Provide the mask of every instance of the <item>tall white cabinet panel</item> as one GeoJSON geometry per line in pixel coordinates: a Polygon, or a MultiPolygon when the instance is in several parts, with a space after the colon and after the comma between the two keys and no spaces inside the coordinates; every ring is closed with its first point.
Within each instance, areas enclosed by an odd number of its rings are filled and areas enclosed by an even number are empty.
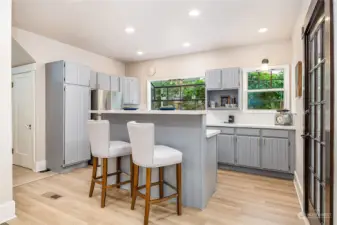
{"type": "Polygon", "coordinates": [[[89,115],[88,109],[90,109],[89,102],[90,90],[86,87],[84,87],[80,86],[78,92],[79,90],[79,97],[78,95],[79,100],[78,113],[78,161],[83,161],[91,158],[90,152],[89,139],[87,127],[87,122],[90,118],[90,113],[89,115]]]}
{"type": "Polygon", "coordinates": [[[46,154],[47,168],[55,172],[60,172],[69,171],[71,168],[87,166],[87,162],[90,158],[90,153],[88,136],[87,131],[87,122],[89,118],[90,76],[90,68],[63,61],[59,61],[46,64],[46,154]]]}
{"type": "Polygon", "coordinates": [[[115,76],[110,76],[110,90],[112,91],[119,92],[120,90],[120,86],[119,88],[120,84],[119,77],[115,76]]]}
{"type": "Polygon", "coordinates": [[[213,69],[215,70],[210,70],[206,71],[206,88],[209,89],[221,89],[222,87],[222,73],[221,69],[213,69]]]}
{"type": "Polygon", "coordinates": [[[286,172],[290,170],[289,157],[289,143],[288,139],[278,138],[263,138],[262,141],[262,168],[275,170],[286,171],[286,172]]]}
{"type": "Polygon", "coordinates": [[[65,122],[64,120],[65,127],[65,135],[64,152],[65,160],[64,158],[65,165],[71,164],[77,162],[78,158],[78,147],[79,149],[78,142],[80,141],[78,137],[79,127],[79,120],[78,116],[79,112],[78,111],[80,103],[78,101],[80,97],[79,86],[75,85],[65,85],[65,122]]]}
{"type": "Polygon", "coordinates": [[[97,73],[97,89],[106,90],[110,90],[110,76],[106,74],[102,73],[97,73]]]}

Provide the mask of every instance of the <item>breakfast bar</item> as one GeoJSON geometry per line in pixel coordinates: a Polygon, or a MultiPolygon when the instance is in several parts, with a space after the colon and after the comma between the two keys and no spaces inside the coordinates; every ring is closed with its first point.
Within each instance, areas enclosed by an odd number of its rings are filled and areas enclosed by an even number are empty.
{"type": "MultiPolygon", "coordinates": [[[[216,177],[217,162],[215,158],[213,161],[207,161],[207,154],[209,150],[207,146],[206,123],[206,111],[159,111],[155,110],[151,111],[135,110],[136,111],[116,110],[92,110],[91,113],[101,120],[108,120],[110,123],[110,140],[119,140],[129,142],[129,136],[127,128],[127,122],[132,121],[136,121],[140,123],[155,123],[155,135],[156,145],[166,145],[176,149],[183,153],[182,170],[182,202],[184,206],[197,208],[201,209],[205,208],[211,195],[209,190],[215,192],[216,179],[209,181],[208,177],[216,177]],[[215,165],[209,167],[210,163],[215,165]]],[[[176,171],[175,166],[165,167],[164,176],[164,180],[175,186],[176,182],[176,171]]],[[[129,173],[129,157],[122,158],[122,171],[129,173]]],[[[140,168],[139,185],[145,185],[145,170],[140,168]]],[[[110,159],[109,164],[109,172],[115,172],[116,167],[114,159],[110,159]]],[[[151,197],[159,197],[159,187],[152,187],[151,192],[151,197]]],[[[152,182],[157,182],[159,178],[159,174],[158,169],[153,170],[152,182]]],[[[164,186],[164,192],[166,196],[175,193],[169,186],[164,186]]],[[[125,185],[121,188],[129,189],[129,185],[125,185]]],[[[214,155],[216,155],[216,149],[212,149],[214,155]]],[[[126,176],[120,179],[128,179],[126,176]]],[[[114,182],[113,178],[108,182],[114,182]]]]}

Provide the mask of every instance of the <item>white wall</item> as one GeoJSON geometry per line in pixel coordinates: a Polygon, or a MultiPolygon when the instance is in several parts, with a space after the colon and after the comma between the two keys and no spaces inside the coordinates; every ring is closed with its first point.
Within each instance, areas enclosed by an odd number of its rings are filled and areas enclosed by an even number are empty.
{"type": "Polygon", "coordinates": [[[13,38],[33,57],[36,62],[37,67],[36,76],[36,157],[35,159],[38,164],[39,170],[44,167],[46,154],[45,156],[45,63],[60,60],[65,60],[82,64],[91,67],[94,71],[107,73],[107,74],[123,76],[125,75],[125,64],[121,62],[98,55],[57,41],[20,29],[13,27],[12,32],[13,38]]]}
{"type": "MultiPolygon", "coordinates": [[[[268,58],[270,62],[270,65],[290,65],[292,61],[292,46],[290,40],[286,40],[263,44],[221,49],[212,51],[153,60],[126,64],[126,76],[139,76],[141,87],[141,103],[144,108],[147,103],[147,80],[156,79],[192,77],[199,77],[204,76],[206,70],[210,69],[230,67],[245,67],[249,68],[261,66],[261,62],[263,58],[268,58]],[[156,74],[152,77],[148,76],[150,68],[156,68],[156,74]]],[[[243,123],[252,123],[252,114],[249,114],[240,112],[210,111],[207,116],[207,121],[222,121],[227,120],[229,113],[236,116],[236,121],[243,123]]],[[[274,122],[274,114],[268,113],[261,113],[257,114],[254,114],[254,122],[258,123],[273,124],[274,122]]]]}
{"type": "MultiPolygon", "coordinates": [[[[296,122],[296,157],[295,178],[295,182],[298,194],[299,194],[300,201],[303,205],[304,178],[303,163],[304,158],[303,151],[303,140],[300,135],[304,133],[303,128],[304,118],[303,111],[304,113],[303,106],[303,97],[295,99],[296,110],[297,114],[295,118],[296,122]]],[[[302,0],[302,7],[300,12],[296,23],[293,30],[292,41],[292,47],[293,51],[292,60],[292,66],[293,74],[295,74],[295,67],[298,61],[302,61],[304,63],[304,51],[303,47],[302,34],[302,28],[308,8],[310,4],[310,0],[302,0]]],[[[302,78],[303,82],[302,84],[304,88],[304,77],[302,78]]],[[[302,77],[304,74],[304,64],[303,65],[303,71],[302,77]]]]}
{"type": "Polygon", "coordinates": [[[15,205],[13,200],[12,185],[12,157],[11,150],[12,146],[11,117],[11,55],[11,14],[12,0],[2,0],[0,3],[0,50],[1,48],[0,55],[0,103],[1,107],[0,114],[0,182],[0,224],[14,217],[15,215],[15,205]]]}

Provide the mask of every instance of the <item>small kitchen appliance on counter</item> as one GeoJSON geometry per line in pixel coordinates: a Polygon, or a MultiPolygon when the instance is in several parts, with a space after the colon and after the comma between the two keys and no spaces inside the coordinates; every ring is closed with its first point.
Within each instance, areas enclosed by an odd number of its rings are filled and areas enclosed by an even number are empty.
{"type": "Polygon", "coordinates": [[[235,122],[234,117],[233,115],[229,115],[228,119],[228,123],[234,123],[235,122]]]}
{"type": "Polygon", "coordinates": [[[290,110],[284,109],[280,110],[277,110],[277,113],[275,115],[275,125],[289,126],[293,124],[293,116],[290,110]]]}

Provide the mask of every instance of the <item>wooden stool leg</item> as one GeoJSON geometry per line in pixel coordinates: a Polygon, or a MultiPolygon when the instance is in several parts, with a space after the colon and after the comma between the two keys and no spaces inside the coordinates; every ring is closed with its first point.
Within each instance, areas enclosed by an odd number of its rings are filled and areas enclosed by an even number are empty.
{"type": "Polygon", "coordinates": [[[152,169],[150,168],[146,168],[146,190],[145,207],[145,212],[144,221],[144,225],[148,225],[150,209],[151,187],[151,175],[152,169]]]}
{"type": "Polygon", "coordinates": [[[133,195],[133,191],[134,175],[134,166],[133,164],[132,155],[130,155],[130,188],[131,198],[133,195]]]}
{"type": "Polygon", "coordinates": [[[177,195],[178,193],[176,204],[177,202],[177,214],[180,215],[182,214],[182,186],[181,179],[182,171],[182,167],[181,163],[176,165],[176,175],[177,183],[176,181],[177,185],[177,195]]]}
{"type": "Polygon", "coordinates": [[[90,189],[89,193],[89,197],[92,197],[95,185],[95,180],[97,176],[97,170],[98,158],[97,157],[93,157],[93,164],[92,177],[90,189]]]}
{"type": "Polygon", "coordinates": [[[105,206],[106,193],[107,185],[107,174],[108,160],[109,159],[105,158],[103,160],[102,182],[102,186],[101,203],[101,208],[104,208],[105,206]]]}
{"type": "Polygon", "coordinates": [[[135,209],[135,205],[137,196],[138,180],[139,172],[139,166],[135,164],[134,163],[133,169],[134,167],[133,180],[134,178],[133,187],[133,192],[132,199],[131,210],[134,210],[135,209]]]}
{"type": "MultiPolygon", "coordinates": [[[[118,172],[120,173],[117,173],[116,178],[116,183],[118,184],[120,183],[120,179],[121,165],[121,157],[117,157],[116,162],[116,172],[118,172]]],[[[118,190],[120,187],[120,185],[117,185],[118,190]]]]}
{"type": "Polygon", "coordinates": [[[159,186],[159,190],[160,198],[163,198],[164,196],[164,167],[160,167],[159,170],[159,182],[160,182],[159,186]]]}

